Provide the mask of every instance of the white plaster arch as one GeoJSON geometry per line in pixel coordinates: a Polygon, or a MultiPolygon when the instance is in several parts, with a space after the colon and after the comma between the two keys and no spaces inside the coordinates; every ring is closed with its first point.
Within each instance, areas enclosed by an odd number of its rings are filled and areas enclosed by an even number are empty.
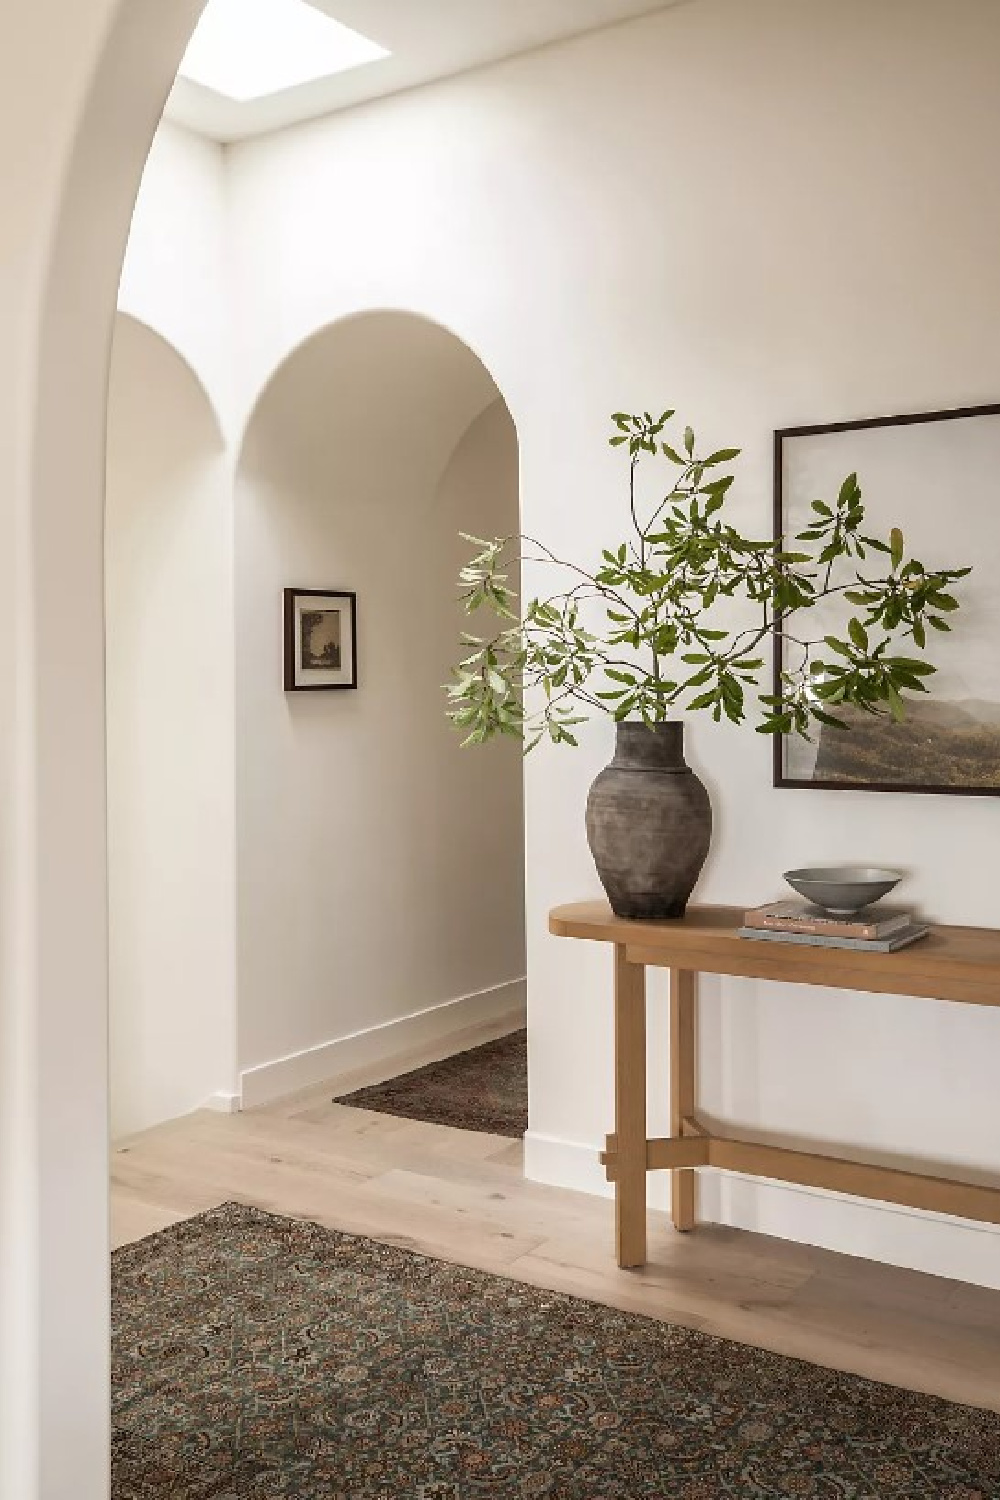
{"type": "Polygon", "coordinates": [[[181,351],[150,324],[120,311],[116,319],[109,392],[105,526],[105,564],[110,1007],[110,1120],[113,1140],[144,1130],[232,1094],[235,1069],[234,883],[235,879],[232,558],[232,463],[220,416],[203,381],[181,351]]]}
{"type": "Polygon", "coordinates": [[[182,368],[184,375],[196,389],[210,418],[213,430],[213,437],[221,451],[226,445],[225,420],[219,402],[194,361],[168,332],[151,319],[119,305],[116,312],[113,338],[117,336],[119,326],[130,326],[147,334],[156,345],[161,346],[168,358],[182,368]]]}
{"type": "Polygon", "coordinates": [[[470,756],[446,723],[441,685],[457,659],[463,619],[454,583],[468,549],[459,531],[485,535],[518,530],[517,432],[491,374],[466,344],[441,325],[405,310],[375,309],[330,324],[305,342],[278,368],[255,407],[236,470],[236,671],[238,878],[239,1055],[252,1091],[270,1087],[278,1059],[329,1071],[337,1041],[475,996],[504,993],[515,1006],[525,976],[523,763],[519,747],[508,740],[470,756]],[[282,696],[278,604],[286,586],[357,590],[361,691],[332,704],[310,694],[282,696]],[[392,945],[376,942],[371,913],[390,908],[396,915],[392,945]],[[499,405],[501,419],[477,435],[477,420],[499,405]]]}
{"type": "Polygon", "coordinates": [[[14,1500],[106,1500],[108,1485],[107,917],[103,652],[103,528],[105,397],[117,290],[131,214],[146,154],[203,0],[76,0],[33,0],[12,14],[0,67],[0,173],[18,210],[8,220],[0,310],[0,492],[2,683],[7,707],[2,769],[3,852],[0,915],[5,936],[0,1044],[0,1237],[5,1247],[0,1273],[0,1496],[14,1500]]]}
{"type": "MultiPolygon", "coordinates": [[[[289,338],[270,365],[264,378],[244,402],[245,415],[241,421],[237,447],[237,470],[241,463],[256,421],[271,394],[291,365],[319,342],[349,334],[358,327],[369,330],[377,328],[380,322],[395,320],[396,326],[410,325],[415,332],[422,329],[428,338],[423,350],[415,349],[417,357],[432,350],[434,339],[453,346],[456,370],[462,365],[467,373],[477,367],[484,373],[494,391],[480,408],[498,397],[503,401],[515,425],[519,429],[517,411],[508,394],[508,380],[496,372],[492,361],[476,343],[445,320],[423,309],[402,304],[382,303],[332,312],[329,317],[289,338]]],[[[466,426],[471,425],[479,412],[473,411],[466,426]]]]}

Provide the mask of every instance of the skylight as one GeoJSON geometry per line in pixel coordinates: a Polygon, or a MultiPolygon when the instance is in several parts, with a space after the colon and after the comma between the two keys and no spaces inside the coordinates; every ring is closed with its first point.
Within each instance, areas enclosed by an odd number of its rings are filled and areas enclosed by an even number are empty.
{"type": "Polygon", "coordinates": [[[384,48],[302,0],[210,0],[180,68],[180,76],[236,101],[246,102],[358,67],[390,55],[384,48]]]}

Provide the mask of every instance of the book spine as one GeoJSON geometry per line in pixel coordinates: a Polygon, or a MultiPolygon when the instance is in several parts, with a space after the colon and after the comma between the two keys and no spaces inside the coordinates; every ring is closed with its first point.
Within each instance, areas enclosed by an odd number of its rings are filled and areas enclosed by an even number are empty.
{"type": "Polygon", "coordinates": [[[788,932],[811,936],[838,936],[872,941],[881,935],[878,925],[858,923],[843,923],[836,921],[818,921],[806,918],[784,918],[764,915],[750,911],[745,914],[745,926],[766,930],[788,932]]]}

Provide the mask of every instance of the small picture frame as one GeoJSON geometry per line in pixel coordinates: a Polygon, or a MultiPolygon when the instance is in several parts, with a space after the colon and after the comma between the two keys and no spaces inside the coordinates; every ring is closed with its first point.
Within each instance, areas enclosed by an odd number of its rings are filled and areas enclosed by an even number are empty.
{"type": "Polygon", "coordinates": [[[284,592],[284,686],[286,692],[356,689],[358,685],[357,639],[357,605],[355,592],[337,589],[318,590],[288,588],[284,592]]]}

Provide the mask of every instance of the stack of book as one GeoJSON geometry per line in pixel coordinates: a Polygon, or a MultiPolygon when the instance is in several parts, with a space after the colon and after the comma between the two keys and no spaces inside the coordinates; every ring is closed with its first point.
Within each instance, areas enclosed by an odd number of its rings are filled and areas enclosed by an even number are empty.
{"type": "Polygon", "coordinates": [[[801,900],[786,900],[751,909],[746,912],[738,935],[749,939],[878,952],[894,952],[924,937],[930,929],[910,911],[889,907],[869,907],[846,916],[830,913],[801,900]]]}

